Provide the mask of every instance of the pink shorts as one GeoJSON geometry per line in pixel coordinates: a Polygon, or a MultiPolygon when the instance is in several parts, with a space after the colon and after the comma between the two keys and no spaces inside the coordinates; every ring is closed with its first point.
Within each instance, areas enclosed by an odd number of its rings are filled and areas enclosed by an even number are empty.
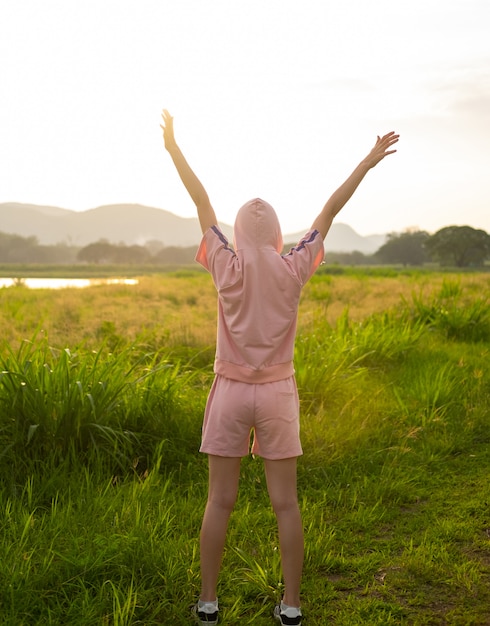
{"type": "Polygon", "coordinates": [[[200,451],[217,456],[238,457],[246,456],[250,450],[250,436],[253,429],[254,436],[251,453],[267,459],[275,460],[296,457],[302,454],[299,432],[299,400],[294,376],[274,382],[258,384],[243,383],[217,375],[213,383],[206,406],[200,451]]]}

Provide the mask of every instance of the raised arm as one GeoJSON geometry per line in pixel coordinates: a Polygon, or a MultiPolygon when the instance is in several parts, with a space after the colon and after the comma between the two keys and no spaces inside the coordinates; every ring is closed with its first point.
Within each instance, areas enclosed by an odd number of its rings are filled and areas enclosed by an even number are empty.
{"type": "Polygon", "coordinates": [[[351,197],[369,170],[375,166],[386,156],[397,151],[390,148],[398,142],[399,136],[393,131],[381,137],[378,136],[375,145],[368,155],[363,159],[346,180],[332,195],[325,204],[321,212],[315,220],[312,227],[319,231],[324,239],[325,238],[334,218],[339,212],[351,197]]]}
{"type": "Polygon", "coordinates": [[[203,233],[212,226],[217,225],[217,219],[207,193],[202,184],[189,165],[177,144],[174,136],[173,123],[173,118],[165,108],[162,113],[163,124],[161,124],[165,147],[171,157],[179,175],[186,189],[196,206],[201,229],[203,233]]]}

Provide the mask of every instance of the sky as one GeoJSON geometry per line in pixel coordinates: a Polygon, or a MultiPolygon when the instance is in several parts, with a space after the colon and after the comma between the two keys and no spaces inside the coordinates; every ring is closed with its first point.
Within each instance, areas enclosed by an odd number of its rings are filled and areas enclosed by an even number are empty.
{"type": "Polygon", "coordinates": [[[183,217],[195,217],[195,210],[162,144],[160,112],[166,107],[174,117],[175,134],[182,151],[207,190],[219,220],[231,225],[240,206],[252,197],[262,197],[275,207],[285,234],[308,229],[330,195],[373,147],[377,135],[393,130],[400,134],[399,149],[367,174],[358,190],[336,219],[364,235],[398,232],[414,228],[432,232],[449,225],[468,225],[490,231],[490,1],[484,0],[249,0],[1,0],[0,13],[0,202],[29,203],[82,211],[108,204],[135,203],[165,209],[183,217]]]}

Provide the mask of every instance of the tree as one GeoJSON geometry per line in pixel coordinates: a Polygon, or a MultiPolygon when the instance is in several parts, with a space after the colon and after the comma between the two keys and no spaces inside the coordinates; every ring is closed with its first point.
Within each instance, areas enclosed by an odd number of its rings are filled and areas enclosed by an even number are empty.
{"type": "Polygon", "coordinates": [[[425,245],[431,256],[434,260],[438,260],[442,265],[453,265],[457,267],[479,266],[483,265],[484,261],[490,257],[490,235],[483,230],[473,228],[469,226],[448,226],[438,231],[427,240],[425,245]]]}
{"type": "Polygon", "coordinates": [[[103,239],[98,242],[90,244],[80,250],[77,256],[78,260],[84,262],[100,264],[143,264],[149,261],[150,255],[147,249],[138,245],[127,246],[123,244],[114,245],[103,239]]]}
{"type": "Polygon", "coordinates": [[[346,252],[336,252],[326,251],[325,253],[324,260],[325,264],[330,265],[335,265],[333,264],[356,266],[369,264],[371,261],[371,256],[358,251],[346,252]]]}
{"type": "Polygon", "coordinates": [[[36,262],[35,255],[39,245],[36,237],[32,236],[26,238],[15,234],[2,233],[0,235],[0,262],[5,263],[13,263],[36,262]]]}
{"type": "Polygon", "coordinates": [[[154,262],[158,264],[190,264],[194,262],[196,251],[196,246],[188,247],[168,246],[161,249],[153,257],[154,262]]]}
{"type": "Polygon", "coordinates": [[[130,246],[120,245],[114,248],[112,260],[116,263],[125,264],[144,264],[150,259],[150,253],[146,248],[135,244],[130,246]]]}
{"type": "Polygon", "coordinates": [[[401,233],[390,233],[386,242],[378,250],[375,255],[382,263],[400,263],[404,265],[421,265],[429,260],[425,244],[430,237],[428,233],[424,231],[409,231],[401,233]]]}
{"type": "Polygon", "coordinates": [[[105,240],[102,240],[88,245],[80,250],[77,256],[78,260],[83,262],[99,264],[108,263],[112,262],[114,251],[114,246],[105,240]]]}

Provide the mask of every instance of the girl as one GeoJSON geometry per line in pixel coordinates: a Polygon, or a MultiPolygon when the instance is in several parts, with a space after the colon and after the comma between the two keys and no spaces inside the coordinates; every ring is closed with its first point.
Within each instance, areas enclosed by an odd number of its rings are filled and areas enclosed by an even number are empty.
{"type": "Polygon", "coordinates": [[[293,366],[293,355],[299,299],[302,288],[323,260],[325,238],[335,216],[347,202],[370,169],[395,150],[391,149],[400,137],[393,132],[378,138],[374,147],[329,199],[305,236],[288,254],[281,255],[283,244],[280,226],[274,209],[260,198],[249,201],[238,212],[234,227],[234,244],[232,248],[218,225],[216,215],[205,189],[185,159],[174,138],[173,119],[166,109],[162,112],[164,144],[184,185],[196,206],[203,236],[196,258],[212,275],[218,294],[218,322],[216,356],[214,366],[215,377],[206,406],[200,451],[208,454],[209,464],[208,497],[200,535],[201,595],[193,611],[202,626],[218,624],[217,584],[229,518],[237,497],[241,458],[249,453],[250,435],[253,431],[252,454],[263,457],[268,492],[277,521],[285,595],[273,614],[282,625],[301,626],[300,589],[304,553],[302,524],[297,495],[296,463],[302,452],[299,434],[299,404],[293,366]]]}

